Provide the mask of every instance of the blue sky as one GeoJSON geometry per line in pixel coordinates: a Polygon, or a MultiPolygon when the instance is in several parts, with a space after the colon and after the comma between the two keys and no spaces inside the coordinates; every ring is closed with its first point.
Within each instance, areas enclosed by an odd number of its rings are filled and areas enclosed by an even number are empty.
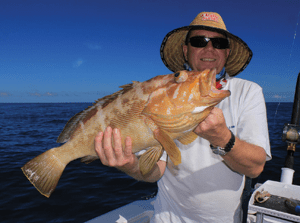
{"type": "Polygon", "coordinates": [[[300,11],[300,0],[263,0],[246,1],[236,0],[232,1],[216,0],[203,1],[177,0],[111,0],[107,1],[75,0],[68,1],[64,0],[1,0],[0,8],[0,102],[91,102],[110,93],[117,91],[119,86],[135,81],[144,81],[154,76],[171,73],[164,65],[160,58],[159,49],[164,36],[171,30],[189,24],[200,11],[214,11],[220,13],[229,31],[243,39],[253,51],[253,59],[245,71],[237,76],[255,82],[263,87],[266,101],[293,101],[295,87],[297,76],[300,70],[300,28],[297,24],[300,11]],[[298,35],[295,36],[296,26],[298,35]]]}

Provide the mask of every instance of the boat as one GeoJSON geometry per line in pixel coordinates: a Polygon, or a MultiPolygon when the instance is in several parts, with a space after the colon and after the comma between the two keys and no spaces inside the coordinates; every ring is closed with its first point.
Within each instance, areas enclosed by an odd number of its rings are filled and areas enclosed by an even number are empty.
{"type": "MultiPolygon", "coordinates": [[[[283,223],[300,222],[300,185],[292,185],[294,172],[293,168],[294,162],[294,154],[296,149],[296,145],[300,142],[300,128],[299,124],[300,116],[300,72],[298,75],[295,92],[291,122],[285,125],[283,129],[282,140],[287,142],[287,155],[285,160],[285,164],[282,170],[280,182],[268,180],[262,184],[261,183],[257,183],[254,188],[251,188],[251,179],[247,177],[243,197],[243,223],[283,223]]],[[[149,223],[154,213],[154,205],[155,197],[152,197],[136,201],[119,208],[88,221],[88,223],[149,223]]]]}
{"type": "Polygon", "coordinates": [[[155,200],[155,197],[149,199],[136,201],[114,210],[88,221],[88,223],[141,223],[149,223],[154,213],[154,208],[153,204],[155,200]]]}

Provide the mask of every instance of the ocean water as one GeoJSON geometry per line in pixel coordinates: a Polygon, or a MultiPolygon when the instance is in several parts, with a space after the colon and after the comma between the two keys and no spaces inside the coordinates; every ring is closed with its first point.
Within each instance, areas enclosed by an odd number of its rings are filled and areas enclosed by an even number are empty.
{"type": "MultiPolygon", "coordinates": [[[[38,103],[0,104],[0,222],[84,222],[126,204],[155,193],[157,189],[156,183],[150,183],[138,182],[113,168],[103,166],[99,160],[87,165],[82,163],[78,160],[71,162],[66,168],[54,193],[48,198],[41,195],[30,183],[23,174],[20,168],[29,160],[49,149],[58,146],[56,140],[68,120],[75,114],[92,105],[87,103],[38,103]]],[[[293,103],[266,103],[268,118],[270,137],[273,159],[266,164],[264,172],[255,181],[261,183],[269,179],[276,181],[280,181],[281,168],[284,164],[286,153],[286,144],[280,140],[284,123],[290,123],[293,103]]],[[[295,167],[294,184],[300,185],[300,151],[295,152],[295,167]]]]}

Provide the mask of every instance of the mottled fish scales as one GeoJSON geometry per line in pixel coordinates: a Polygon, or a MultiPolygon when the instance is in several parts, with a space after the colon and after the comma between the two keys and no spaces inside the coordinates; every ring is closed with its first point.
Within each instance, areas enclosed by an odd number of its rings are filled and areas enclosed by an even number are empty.
{"type": "Polygon", "coordinates": [[[69,120],[60,134],[57,140],[58,143],[63,143],[67,142],[78,127],[78,126],[81,120],[84,124],[84,122],[96,113],[100,108],[104,108],[113,101],[117,99],[119,95],[123,95],[124,94],[133,88],[133,84],[131,83],[132,84],[128,84],[120,86],[122,89],[112,94],[99,99],[93,103],[93,106],[90,106],[84,110],[78,113],[69,120]]]}
{"type": "Polygon", "coordinates": [[[97,100],[94,104],[83,111],[77,114],[69,120],[59,137],[57,141],[65,144],[50,149],[27,162],[21,169],[30,182],[36,187],[39,192],[47,197],[49,197],[56,187],[61,176],[68,163],[81,157],[82,162],[88,163],[99,158],[95,150],[95,137],[99,131],[104,131],[107,126],[119,129],[121,134],[121,142],[124,149],[126,139],[128,135],[132,140],[132,152],[135,153],[144,150],[148,150],[139,157],[139,166],[142,176],[150,172],[162,155],[163,151],[167,152],[169,158],[168,161],[175,165],[180,165],[181,161],[181,152],[173,140],[177,139],[185,145],[192,143],[198,136],[193,131],[197,124],[206,118],[213,107],[225,98],[229,96],[230,92],[226,90],[217,90],[215,86],[216,69],[201,72],[187,71],[181,71],[175,74],[161,75],[155,77],[141,83],[137,82],[121,86],[121,90],[97,100]]]}

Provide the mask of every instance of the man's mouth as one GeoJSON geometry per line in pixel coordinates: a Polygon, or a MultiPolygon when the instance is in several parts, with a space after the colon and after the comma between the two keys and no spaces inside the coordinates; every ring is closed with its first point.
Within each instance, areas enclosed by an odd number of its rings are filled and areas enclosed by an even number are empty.
{"type": "Polygon", "coordinates": [[[210,58],[201,58],[200,60],[204,62],[212,62],[216,61],[216,59],[210,58]]]}

